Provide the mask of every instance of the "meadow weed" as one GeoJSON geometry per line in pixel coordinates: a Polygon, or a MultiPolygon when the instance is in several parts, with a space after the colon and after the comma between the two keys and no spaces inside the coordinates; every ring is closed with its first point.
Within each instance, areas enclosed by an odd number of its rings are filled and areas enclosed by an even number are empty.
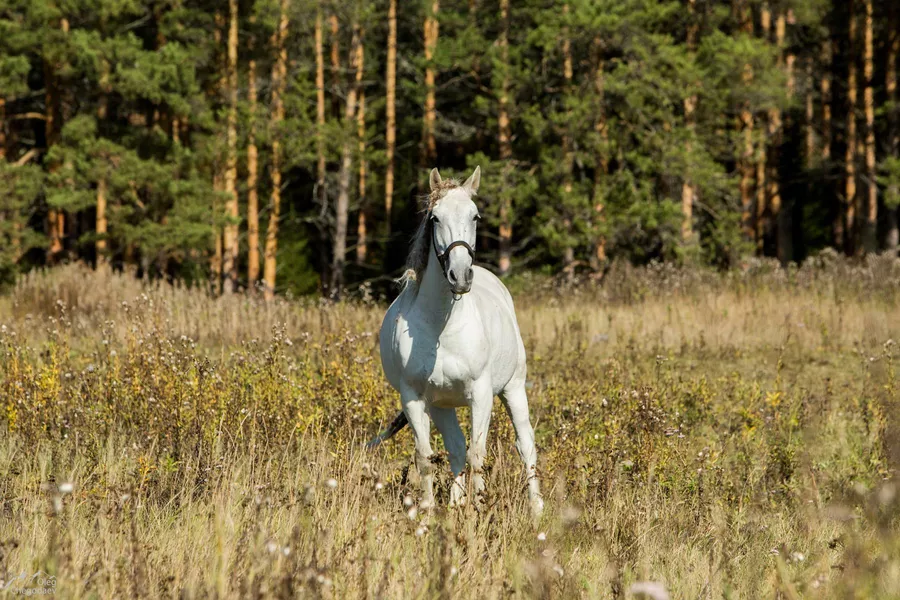
{"type": "Polygon", "coordinates": [[[882,257],[855,262],[825,255],[788,271],[760,260],[726,274],[665,264],[639,268],[614,264],[602,282],[524,278],[511,281],[529,358],[529,392],[548,509],[540,522],[532,523],[511,425],[497,407],[492,424],[487,470],[488,498],[483,510],[446,508],[451,480],[446,461],[438,466],[436,509],[417,510],[418,489],[408,431],[371,453],[363,445],[396,411],[400,403],[382,377],[376,338],[385,304],[368,296],[335,304],[316,300],[264,301],[251,295],[215,298],[203,291],[74,266],[24,276],[0,302],[0,404],[4,434],[0,440],[0,586],[16,586],[20,573],[47,572],[61,597],[284,598],[630,598],[887,598],[900,596],[899,492],[893,472],[898,460],[896,359],[900,328],[900,262],[882,257]]]}

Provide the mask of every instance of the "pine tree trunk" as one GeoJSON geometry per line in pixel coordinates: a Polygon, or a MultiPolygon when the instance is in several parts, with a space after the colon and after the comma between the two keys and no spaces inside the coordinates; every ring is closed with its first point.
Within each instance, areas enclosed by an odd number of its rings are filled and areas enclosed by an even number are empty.
{"type": "Polygon", "coordinates": [[[873,28],[873,0],[865,0],[864,65],[865,88],[864,93],[864,106],[866,122],[865,157],[867,184],[867,201],[865,221],[863,231],[863,250],[868,253],[874,253],[877,249],[878,186],[877,182],[874,116],[874,91],[873,86],[874,74],[873,57],[874,53],[873,28]]]}
{"type": "Polygon", "coordinates": [[[224,184],[227,199],[225,205],[225,216],[227,220],[224,228],[223,257],[224,292],[229,295],[237,290],[238,280],[238,259],[239,251],[238,220],[239,214],[237,188],[237,125],[238,79],[237,65],[238,57],[238,0],[229,0],[229,26],[227,46],[227,88],[228,102],[226,122],[226,160],[224,184]]]}
{"type": "Polygon", "coordinates": [[[815,143],[816,139],[815,134],[815,116],[814,91],[816,83],[814,73],[814,67],[813,58],[809,57],[806,62],[806,77],[805,110],[805,163],[808,172],[811,172],[815,165],[816,160],[815,151],[815,143]]]}
{"type": "Polygon", "coordinates": [[[332,93],[332,115],[336,118],[340,118],[341,112],[340,96],[339,92],[340,86],[340,53],[339,24],[338,19],[336,14],[330,14],[329,19],[331,37],[330,60],[331,58],[332,93]]]}
{"type": "MultiPolygon", "coordinates": [[[[106,213],[107,209],[107,203],[108,185],[105,164],[98,177],[96,184],[96,204],[95,231],[96,239],[95,244],[96,264],[97,268],[104,268],[108,263],[108,244],[107,240],[108,226],[106,213]]],[[[101,128],[108,117],[108,103],[110,90],[109,79],[109,65],[104,59],[101,63],[101,72],[99,82],[100,93],[98,101],[97,116],[98,123],[101,128]]],[[[105,160],[106,156],[100,159],[105,160]]]]}
{"type": "MultiPolygon", "coordinates": [[[[753,140],[754,118],[749,101],[744,101],[740,111],[740,123],[743,140],[743,147],[738,167],[740,174],[741,215],[741,227],[745,238],[748,242],[755,239],[753,184],[754,169],[753,164],[753,140]]],[[[749,36],[753,34],[753,24],[749,8],[746,4],[746,0],[738,0],[737,11],[741,31],[749,36]]],[[[742,73],[742,82],[746,91],[752,85],[753,73],[751,63],[744,63],[742,73]]]]}
{"type": "Polygon", "coordinates": [[[394,158],[396,138],[396,76],[397,20],[397,0],[389,0],[386,81],[386,161],[385,188],[385,222],[388,236],[391,230],[392,208],[394,188],[394,158]]]}
{"type": "Polygon", "coordinates": [[[856,169],[857,135],[856,119],[857,101],[856,29],[855,0],[848,0],[850,14],[848,38],[849,44],[849,62],[847,88],[848,104],[845,161],[844,228],[844,248],[851,255],[855,250],[856,212],[857,196],[856,169]]]}
{"type": "Polygon", "coordinates": [[[604,76],[605,62],[603,58],[601,40],[597,37],[594,42],[598,54],[595,76],[595,88],[597,100],[595,130],[600,140],[601,148],[597,156],[597,163],[595,167],[593,196],[595,225],[600,232],[595,242],[593,269],[598,270],[606,261],[606,241],[602,233],[604,222],[604,198],[603,191],[604,179],[608,172],[608,160],[607,153],[608,133],[605,112],[604,91],[605,87],[604,76]]]}
{"type": "MultiPolygon", "coordinates": [[[[568,237],[564,251],[564,262],[565,268],[571,276],[575,262],[574,249],[572,245],[572,220],[567,204],[573,188],[572,173],[574,166],[574,154],[570,128],[568,117],[563,130],[562,141],[563,163],[563,188],[566,198],[563,205],[564,225],[568,237]]],[[[564,25],[562,32],[562,41],[564,85],[564,92],[567,97],[572,94],[573,64],[570,35],[568,26],[564,25]]],[[[567,21],[569,13],[569,3],[564,3],[563,8],[563,20],[567,21]]]]}
{"type": "MultiPolygon", "coordinates": [[[[214,244],[213,253],[210,260],[210,270],[212,282],[212,290],[215,295],[220,295],[222,290],[222,278],[223,250],[224,248],[222,230],[215,226],[214,231],[214,244]]],[[[224,190],[223,176],[218,168],[214,166],[213,183],[214,198],[212,206],[212,210],[213,220],[219,214],[220,206],[219,194],[224,190]]]]}
{"type": "MultiPolygon", "coordinates": [[[[766,120],[766,130],[767,134],[760,142],[757,153],[756,174],[756,237],[758,254],[763,254],[766,238],[770,228],[769,219],[768,193],[770,188],[767,184],[768,160],[768,137],[772,131],[772,111],[768,112],[766,120]]],[[[761,7],[760,17],[762,38],[768,41],[771,31],[771,11],[768,2],[764,2],[761,7]]]]}
{"type": "MultiPolygon", "coordinates": [[[[898,106],[897,81],[898,54],[900,54],[900,9],[895,2],[891,7],[888,28],[886,71],[886,90],[889,104],[888,121],[888,150],[892,158],[896,159],[900,158],[900,106],[898,106]]],[[[898,207],[892,204],[886,207],[886,214],[888,221],[888,230],[886,240],[887,251],[893,255],[897,254],[898,244],[900,240],[900,230],[898,230],[898,207]]],[[[900,188],[897,183],[891,182],[888,187],[886,196],[892,203],[896,203],[900,198],[900,188]]]]}
{"type": "Polygon", "coordinates": [[[366,130],[365,94],[363,87],[365,48],[363,38],[364,30],[360,30],[360,42],[357,45],[357,61],[356,84],[358,101],[357,116],[357,129],[359,161],[358,182],[358,212],[356,258],[358,264],[365,264],[367,257],[367,228],[366,215],[368,209],[366,195],[367,188],[366,130]]]}
{"type": "Polygon", "coordinates": [[[96,240],[95,244],[96,260],[96,264],[98,268],[105,266],[108,262],[107,251],[107,233],[108,229],[107,224],[106,210],[107,206],[107,181],[105,175],[99,178],[97,182],[96,199],[96,209],[95,226],[96,240]]]}
{"type": "MultiPolygon", "coordinates": [[[[346,257],[346,248],[348,225],[350,184],[352,163],[352,137],[350,133],[355,120],[357,93],[357,86],[351,86],[347,95],[344,117],[344,126],[345,136],[342,144],[341,159],[338,181],[338,192],[335,217],[335,232],[332,249],[332,256],[330,294],[334,299],[339,299],[343,291],[343,280],[346,257]]],[[[358,57],[358,48],[360,44],[360,35],[358,25],[354,24],[353,29],[351,47],[349,55],[349,68],[354,71],[358,57]]]]}
{"type": "MultiPolygon", "coordinates": [[[[780,177],[780,155],[785,136],[785,129],[791,129],[790,116],[789,112],[785,118],[778,109],[778,129],[774,138],[774,146],[776,150],[772,156],[770,181],[772,185],[771,199],[776,229],[776,247],[777,257],[783,265],[793,260],[793,235],[792,208],[789,198],[787,202],[782,198],[782,193],[780,177]]],[[[795,69],[796,55],[789,51],[785,55],[786,17],[784,12],[779,12],[776,29],[776,43],[779,50],[779,55],[783,57],[783,66],[785,70],[787,86],[787,94],[788,103],[792,102],[795,92],[795,69]]],[[[793,22],[793,14],[789,13],[791,22],[793,22]]]]}
{"type": "MultiPolygon", "coordinates": [[[[682,225],[681,229],[682,241],[686,246],[694,243],[693,220],[693,208],[696,191],[691,179],[689,169],[682,184],[682,225]]],[[[691,158],[692,144],[696,126],[695,114],[698,97],[695,93],[684,99],[684,114],[685,124],[688,131],[688,139],[685,146],[685,152],[690,162],[691,158]]],[[[696,0],[688,0],[689,22],[687,28],[686,43],[688,51],[693,55],[696,51],[698,31],[698,24],[696,18],[696,0]]]]}
{"type": "MultiPolygon", "coordinates": [[[[833,97],[832,90],[833,44],[829,34],[823,44],[822,53],[823,59],[822,76],[820,82],[820,92],[822,107],[822,116],[821,127],[822,135],[821,150],[822,168],[825,173],[831,173],[832,144],[833,140],[832,115],[832,105],[833,97]]],[[[841,251],[844,247],[844,217],[843,204],[839,201],[832,226],[833,246],[841,251]]]]}
{"type": "MultiPolygon", "coordinates": [[[[222,162],[222,149],[217,127],[216,133],[211,140],[214,155],[213,174],[213,198],[211,215],[213,223],[213,252],[210,258],[210,272],[213,292],[218,296],[222,291],[222,280],[224,253],[223,232],[216,222],[221,208],[220,193],[224,191],[224,174],[220,166],[222,162]]],[[[217,11],[214,15],[214,47],[218,50],[222,45],[222,37],[225,26],[225,19],[221,12],[217,11]]],[[[220,76],[216,79],[213,89],[213,96],[217,98],[227,87],[227,69],[216,63],[220,76]]]]}
{"type": "Polygon", "coordinates": [[[264,267],[265,295],[266,300],[274,299],[276,280],[276,271],[277,241],[280,212],[282,175],[282,151],[279,128],[284,120],[284,108],[283,99],[286,82],[287,60],[286,40],[288,29],[288,16],[289,0],[280,0],[279,9],[279,25],[273,36],[273,46],[276,56],[272,69],[271,129],[272,143],[271,171],[272,189],[270,200],[268,225],[266,235],[264,267]]]}
{"type": "Polygon", "coordinates": [[[425,20],[424,41],[424,53],[426,66],[425,73],[425,86],[426,90],[423,120],[423,131],[421,157],[421,166],[424,170],[434,166],[437,154],[434,130],[436,117],[435,82],[435,73],[433,61],[439,33],[439,24],[437,18],[439,7],[439,0],[432,0],[431,9],[425,20]]]}
{"type": "MultiPolygon", "coordinates": [[[[498,98],[498,136],[499,156],[503,173],[502,181],[507,183],[509,171],[512,167],[511,160],[512,156],[510,124],[508,111],[509,63],[508,37],[509,21],[509,0],[500,0],[500,31],[498,45],[500,50],[501,82],[498,98]]],[[[501,276],[509,273],[511,266],[512,234],[512,213],[511,198],[505,184],[504,190],[501,194],[499,210],[499,253],[498,268],[501,276]]]]}
{"type": "Polygon", "coordinates": [[[811,206],[815,202],[813,172],[816,167],[816,140],[815,105],[814,94],[816,83],[814,68],[814,58],[809,56],[806,60],[806,84],[804,114],[805,167],[807,180],[805,204],[811,206]]]}
{"type": "MultiPolygon", "coordinates": [[[[59,86],[57,72],[60,67],[45,60],[44,65],[46,119],[45,124],[47,152],[58,142],[62,124],[62,91],[59,86]]],[[[60,209],[51,208],[48,212],[48,229],[49,245],[47,255],[48,262],[54,262],[58,260],[63,250],[63,238],[65,230],[65,213],[60,209]]],[[[66,34],[69,30],[69,21],[63,17],[60,21],[60,29],[66,34]]],[[[58,170],[58,165],[49,165],[50,172],[58,170]]]]}
{"type": "MultiPolygon", "coordinates": [[[[776,255],[783,264],[790,259],[785,256],[786,250],[783,246],[784,217],[782,213],[782,201],[779,170],[780,152],[783,136],[782,111],[777,107],[769,110],[767,123],[768,131],[768,139],[771,146],[767,154],[767,173],[766,177],[767,191],[766,197],[769,210],[767,228],[770,231],[774,229],[776,255]]],[[[777,63],[779,68],[784,69],[788,80],[788,95],[792,94],[792,65],[786,61],[784,53],[786,24],[784,12],[780,10],[776,15],[775,24],[775,42],[778,53],[777,63]]],[[[768,6],[764,6],[764,10],[768,10],[768,6]]]]}
{"type": "Polygon", "coordinates": [[[317,127],[316,131],[317,167],[316,192],[320,210],[327,205],[326,183],[325,121],[325,84],[323,38],[323,24],[321,2],[318,3],[316,17],[315,30],[316,76],[317,108],[317,127]]]}
{"type": "MultiPolygon", "coordinates": [[[[248,98],[249,102],[248,113],[247,180],[248,256],[248,288],[253,290],[259,277],[260,269],[258,180],[257,116],[257,65],[253,55],[255,48],[255,39],[251,36],[249,43],[249,53],[251,57],[248,64],[248,98]]],[[[251,24],[256,20],[251,16],[251,24]]]]}
{"type": "Polygon", "coordinates": [[[822,160],[826,169],[831,158],[832,130],[832,42],[830,38],[824,42],[822,53],[823,57],[822,76],[820,83],[820,92],[822,107],[822,121],[821,126],[822,130],[821,153],[822,160]]]}

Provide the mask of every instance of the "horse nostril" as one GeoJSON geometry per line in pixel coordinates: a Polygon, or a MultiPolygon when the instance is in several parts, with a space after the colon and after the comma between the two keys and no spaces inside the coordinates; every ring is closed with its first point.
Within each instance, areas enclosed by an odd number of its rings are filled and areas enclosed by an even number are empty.
{"type": "Polygon", "coordinates": [[[466,282],[469,284],[471,284],[473,280],[474,275],[474,271],[471,267],[467,269],[465,276],[466,282]]]}
{"type": "Polygon", "coordinates": [[[457,279],[457,277],[454,271],[450,270],[448,274],[448,278],[451,283],[456,283],[457,279]]]}

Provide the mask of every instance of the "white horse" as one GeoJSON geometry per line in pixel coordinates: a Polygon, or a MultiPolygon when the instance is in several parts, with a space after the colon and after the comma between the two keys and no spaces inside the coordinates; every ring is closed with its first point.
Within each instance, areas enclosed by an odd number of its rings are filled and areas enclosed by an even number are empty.
{"type": "Polygon", "coordinates": [[[436,168],[430,172],[431,191],[422,221],[412,243],[402,292],[388,309],[380,331],[381,360],[387,380],[400,394],[402,410],[387,429],[368,444],[373,448],[410,423],[415,439],[415,462],[423,484],[422,507],[433,506],[433,449],[430,442],[430,420],[434,421],[443,438],[455,479],[450,494],[450,506],[464,504],[466,496],[465,464],[468,457],[477,502],[484,490],[483,468],[494,394],[500,396],[516,431],[516,446],[525,466],[532,512],[537,515],[544,509],[536,471],[536,452],[526,393],[526,356],[511,296],[501,281],[492,273],[473,264],[478,208],[472,200],[480,184],[480,166],[464,184],[442,179],[436,168]],[[457,419],[456,408],[470,407],[472,440],[467,454],[465,438],[457,419]]]}

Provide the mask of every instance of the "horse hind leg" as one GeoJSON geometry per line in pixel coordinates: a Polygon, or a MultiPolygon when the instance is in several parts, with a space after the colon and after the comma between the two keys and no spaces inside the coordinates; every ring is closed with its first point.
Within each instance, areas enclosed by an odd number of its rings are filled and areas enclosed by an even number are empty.
{"type": "Polygon", "coordinates": [[[432,462],[433,451],[430,442],[431,424],[425,401],[412,394],[401,393],[403,408],[413,432],[415,441],[415,463],[422,482],[422,489],[423,495],[420,505],[423,509],[434,507],[433,478],[434,466],[432,462]]]}
{"type": "Polygon", "coordinates": [[[440,432],[446,448],[449,454],[449,460],[454,479],[451,489],[449,505],[452,507],[464,505],[465,501],[466,480],[465,476],[466,454],[466,443],[464,435],[460,427],[455,408],[445,408],[433,407],[431,411],[431,417],[440,432]]]}
{"type": "Polygon", "coordinates": [[[525,467],[532,513],[537,517],[541,514],[544,504],[540,491],[540,487],[536,469],[537,455],[534,437],[534,432],[530,421],[528,403],[524,383],[519,383],[505,389],[501,394],[501,399],[514,427],[516,435],[516,447],[525,467]]]}

